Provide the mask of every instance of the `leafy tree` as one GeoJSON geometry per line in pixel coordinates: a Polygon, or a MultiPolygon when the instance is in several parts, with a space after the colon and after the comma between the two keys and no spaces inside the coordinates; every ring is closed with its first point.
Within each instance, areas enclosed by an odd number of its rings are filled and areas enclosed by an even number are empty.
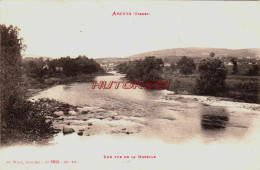
{"type": "Polygon", "coordinates": [[[196,93],[202,95],[217,95],[221,93],[226,91],[226,89],[225,80],[227,75],[227,71],[222,61],[218,59],[217,59],[207,58],[209,59],[204,59],[200,61],[198,68],[200,75],[201,76],[197,79],[195,89],[196,93]]]}
{"type": "Polygon", "coordinates": [[[180,72],[181,73],[185,75],[185,76],[189,74],[192,74],[193,72],[196,68],[195,62],[193,61],[194,60],[185,56],[183,56],[177,63],[178,68],[179,66],[180,72]]]}
{"type": "Polygon", "coordinates": [[[236,74],[238,70],[237,67],[237,62],[235,58],[232,58],[231,61],[233,65],[232,71],[233,69],[232,74],[236,74]]]}
{"type": "Polygon", "coordinates": [[[248,70],[246,74],[248,76],[258,76],[259,74],[259,66],[256,64],[252,65],[252,68],[248,69],[248,70]]]}
{"type": "Polygon", "coordinates": [[[22,76],[22,62],[21,52],[25,47],[22,42],[22,40],[19,36],[19,28],[11,26],[0,25],[1,44],[0,47],[0,86],[1,102],[0,108],[1,114],[1,129],[0,134],[4,136],[0,141],[6,140],[6,138],[10,139],[20,139],[19,135],[30,135],[29,139],[32,138],[36,135],[39,134],[43,135],[42,132],[51,131],[51,123],[47,123],[43,114],[38,112],[31,102],[27,101],[24,92],[23,86],[21,85],[23,81],[22,76]],[[16,133],[11,133],[14,131],[16,133]]]}
{"type": "Polygon", "coordinates": [[[172,71],[175,71],[177,68],[175,64],[173,63],[171,63],[170,67],[172,71]]]}
{"type": "MultiPolygon", "coordinates": [[[[0,112],[1,110],[0,120],[2,120],[7,116],[8,110],[12,105],[14,105],[17,100],[22,97],[21,92],[20,86],[22,70],[21,72],[21,51],[26,47],[22,44],[22,40],[23,39],[19,38],[19,29],[16,27],[12,26],[12,25],[8,27],[4,25],[0,25],[0,33],[1,37],[0,38],[1,42],[0,49],[1,53],[0,58],[0,70],[1,96],[1,100],[0,112]]],[[[3,122],[0,121],[2,126],[3,122]]],[[[1,140],[1,134],[0,136],[0,142],[1,140]]]]}
{"type": "Polygon", "coordinates": [[[163,60],[161,59],[157,59],[153,56],[149,57],[146,57],[144,60],[134,61],[135,65],[134,63],[131,67],[131,64],[128,65],[130,65],[128,71],[127,69],[126,78],[127,78],[131,80],[148,81],[155,81],[162,80],[161,74],[164,66],[163,60]]]}
{"type": "Polygon", "coordinates": [[[214,52],[210,52],[209,56],[213,58],[215,55],[215,53],[214,52]]]}

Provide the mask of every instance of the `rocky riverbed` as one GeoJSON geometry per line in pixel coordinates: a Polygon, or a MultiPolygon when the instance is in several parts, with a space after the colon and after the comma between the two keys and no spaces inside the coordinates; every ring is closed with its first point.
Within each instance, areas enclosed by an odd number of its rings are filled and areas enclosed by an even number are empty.
{"type": "MultiPolygon", "coordinates": [[[[169,107],[167,112],[160,111],[153,107],[149,108],[143,112],[137,111],[136,108],[132,108],[137,112],[129,114],[130,109],[116,107],[112,108],[106,106],[96,107],[98,106],[83,105],[77,106],[55,100],[45,98],[41,98],[35,101],[46,116],[46,121],[52,121],[54,130],[54,133],[63,133],[63,135],[74,133],[78,134],[78,136],[88,136],[108,134],[113,135],[131,135],[145,137],[157,137],[166,138],[167,141],[172,140],[174,136],[178,135],[185,139],[185,134],[193,132],[184,127],[185,123],[183,119],[188,123],[197,127],[202,123],[206,117],[206,122],[209,126],[218,127],[219,121],[222,129],[226,129],[227,125],[227,133],[234,128],[236,129],[237,133],[243,133],[249,128],[248,119],[253,120],[249,117],[256,116],[256,111],[260,110],[258,104],[251,104],[228,101],[224,101],[214,97],[191,96],[185,95],[180,95],[168,94],[164,96],[163,101],[157,101],[157,105],[160,106],[164,105],[169,106],[168,102],[174,101],[174,103],[169,105],[174,107],[171,110],[169,107]],[[161,129],[171,129],[177,133],[175,134],[173,133],[169,134],[161,129]],[[224,122],[217,120],[219,119],[225,119],[224,126],[221,124],[224,122]],[[209,119],[206,112],[211,112],[214,114],[209,114],[209,119]],[[184,108],[183,103],[189,103],[184,108]],[[150,111],[155,112],[151,114],[146,114],[150,111]],[[199,117],[202,113],[206,114],[200,118],[199,117]],[[177,132],[179,130],[185,132],[185,133],[177,132]],[[244,117],[244,120],[239,118],[239,117],[244,117]],[[239,110],[239,114],[235,112],[239,110]],[[248,114],[246,118],[244,114],[248,114]]],[[[216,132],[216,134],[225,134],[224,132],[216,132]]],[[[217,135],[213,138],[219,138],[219,136],[217,135]]],[[[236,134],[232,134],[231,136],[236,136],[236,134]]],[[[202,135],[206,132],[202,131],[202,135]]]]}
{"type": "MultiPolygon", "coordinates": [[[[40,98],[34,102],[45,115],[47,121],[52,121],[53,125],[54,133],[62,133],[65,135],[73,133],[77,133],[80,136],[88,136],[101,133],[103,131],[104,127],[101,128],[100,121],[103,120],[103,122],[118,121],[119,121],[120,117],[117,117],[117,114],[108,114],[105,109],[97,107],[92,107],[87,105],[81,106],[75,106],[62,102],[46,98],[40,98]]],[[[111,133],[117,133],[132,134],[133,132],[127,130],[127,128],[123,128],[120,130],[116,129],[111,133]]],[[[117,122],[118,125],[121,122],[117,122]]]]}

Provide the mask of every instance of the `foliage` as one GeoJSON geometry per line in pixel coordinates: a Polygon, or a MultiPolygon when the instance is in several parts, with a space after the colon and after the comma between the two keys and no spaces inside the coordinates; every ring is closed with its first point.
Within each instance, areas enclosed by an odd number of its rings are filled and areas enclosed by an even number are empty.
{"type": "Polygon", "coordinates": [[[45,132],[49,132],[51,123],[45,123],[45,117],[38,112],[32,105],[31,103],[27,101],[22,87],[22,68],[21,70],[22,62],[21,51],[25,48],[19,35],[19,28],[11,26],[0,25],[1,31],[1,45],[0,68],[1,74],[0,78],[1,86],[1,116],[2,120],[1,124],[3,135],[2,139],[11,140],[19,135],[24,134],[30,135],[31,138],[44,135],[45,132]],[[17,131],[20,132],[12,135],[11,131],[17,131]]]}
{"type": "Polygon", "coordinates": [[[126,79],[127,78],[130,80],[149,81],[157,81],[162,80],[161,73],[162,75],[162,70],[164,66],[163,60],[161,59],[157,59],[154,57],[147,57],[143,60],[137,60],[132,63],[133,64],[129,63],[128,68],[126,75],[126,79]]]}
{"type": "Polygon", "coordinates": [[[183,56],[177,63],[178,68],[179,66],[180,72],[181,73],[185,75],[192,74],[193,72],[196,68],[195,62],[193,61],[194,60],[185,56],[183,56]]]}
{"type": "Polygon", "coordinates": [[[252,80],[248,81],[243,81],[230,87],[231,88],[230,91],[232,91],[228,94],[229,96],[230,97],[245,101],[246,102],[255,103],[259,103],[258,98],[259,93],[258,90],[258,82],[255,80],[252,80]]]}
{"type": "Polygon", "coordinates": [[[237,66],[237,62],[235,58],[232,58],[231,61],[233,63],[232,74],[236,74],[238,70],[237,66]]]}
{"type": "Polygon", "coordinates": [[[116,68],[117,68],[118,72],[121,73],[126,74],[128,69],[129,69],[129,68],[126,62],[123,63],[119,64],[118,64],[116,68]]]}
{"type": "Polygon", "coordinates": [[[1,50],[2,50],[0,58],[0,72],[1,92],[3,93],[2,97],[2,117],[6,115],[8,111],[7,108],[6,110],[7,105],[11,105],[15,103],[17,98],[22,98],[23,94],[22,93],[20,84],[21,82],[21,77],[22,73],[21,66],[21,51],[26,47],[22,44],[22,40],[23,39],[19,38],[19,30],[17,27],[13,27],[12,25],[8,27],[4,25],[0,25],[1,37],[1,50]]]}
{"type": "Polygon", "coordinates": [[[57,77],[61,75],[64,75],[68,77],[73,76],[75,76],[81,74],[89,74],[97,72],[104,72],[104,71],[101,67],[96,61],[85,56],[79,56],[76,58],[72,58],[68,57],[63,57],[59,59],[55,59],[51,60],[47,59],[45,62],[42,58],[36,59],[24,60],[23,65],[26,71],[27,75],[34,78],[40,78],[48,76],[49,77],[57,77]]]}
{"type": "Polygon", "coordinates": [[[212,58],[216,55],[215,54],[214,52],[210,52],[209,57],[213,57],[212,58]]]}
{"type": "Polygon", "coordinates": [[[33,103],[29,101],[21,100],[16,100],[16,101],[13,105],[9,105],[7,109],[8,109],[8,116],[4,118],[6,132],[10,134],[15,133],[22,133],[30,136],[31,138],[44,137],[52,132],[52,126],[51,128],[52,123],[51,121],[47,122],[46,122],[44,113],[33,103]]]}
{"type": "Polygon", "coordinates": [[[248,70],[246,73],[247,76],[258,76],[259,74],[259,66],[256,64],[251,66],[253,67],[249,69],[248,70]]]}
{"type": "Polygon", "coordinates": [[[226,91],[226,89],[225,80],[227,75],[227,71],[222,61],[218,59],[209,58],[207,59],[203,59],[199,64],[198,71],[199,69],[200,77],[196,80],[196,84],[195,89],[197,94],[204,95],[217,95],[226,91]]]}

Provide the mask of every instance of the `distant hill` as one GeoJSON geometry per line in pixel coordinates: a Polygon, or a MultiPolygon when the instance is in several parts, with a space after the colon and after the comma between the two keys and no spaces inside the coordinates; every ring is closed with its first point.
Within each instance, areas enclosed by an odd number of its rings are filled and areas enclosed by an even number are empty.
{"type": "Polygon", "coordinates": [[[199,48],[194,47],[190,48],[179,48],[167,49],[155,51],[147,52],[127,57],[133,59],[138,59],[143,58],[147,56],[153,56],[162,58],[167,57],[181,56],[196,57],[208,57],[210,53],[210,52],[214,52],[216,57],[226,57],[231,56],[241,58],[245,57],[256,58],[260,58],[260,48],[243,49],[239,49],[231,50],[233,49],[215,48],[199,48]]]}
{"type": "Polygon", "coordinates": [[[51,60],[54,58],[49,57],[34,55],[29,54],[25,54],[21,56],[23,57],[22,58],[25,60],[31,60],[36,59],[43,58],[44,61],[48,59],[51,60]]]}

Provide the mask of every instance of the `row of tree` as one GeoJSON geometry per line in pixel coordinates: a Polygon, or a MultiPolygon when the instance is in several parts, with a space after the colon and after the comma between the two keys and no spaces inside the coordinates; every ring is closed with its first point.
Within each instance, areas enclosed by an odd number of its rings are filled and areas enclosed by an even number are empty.
{"type": "MultiPolygon", "coordinates": [[[[220,59],[215,59],[213,54],[211,54],[211,57],[201,60],[198,66],[198,71],[200,75],[197,79],[195,93],[202,95],[216,95],[225,91],[226,90],[225,81],[227,74],[227,70],[223,63],[220,59]]],[[[147,57],[143,60],[138,60],[131,62],[121,64],[117,66],[118,71],[126,74],[126,78],[133,81],[135,80],[142,81],[156,81],[163,80],[162,74],[163,70],[164,64],[163,60],[153,57],[147,57]]],[[[192,74],[195,69],[196,69],[196,65],[194,61],[190,58],[184,56],[177,62],[177,66],[171,66],[175,68],[177,67],[180,71],[180,73],[185,75],[192,74]]]]}
{"type": "MultiPolygon", "coordinates": [[[[177,67],[179,69],[181,74],[188,75],[193,73],[196,68],[196,65],[193,59],[185,56],[184,56],[175,63],[177,64],[176,66],[173,62],[171,65],[171,68],[175,71],[177,67]]],[[[250,65],[252,66],[246,69],[244,75],[249,76],[258,76],[259,74],[259,66],[256,64],[252,65],[250,65]]],[[[234,56],[232,59],[231,57],[232,69],[231,74],[234,75],[236,75],[238,72],[238,67],[237,60],[234,56]]],[[[214,58],[215,54],[212,52],[211,54],[210,52],[209,58],[214,58]]]]}
{"type": "Polygon", "coordinates": [[[44,61],[43,58],[36,59],[26,60],[23,61],[23,66],[26,72],[30,77],[37,78],[41,78],[45,76],[51,77],[55,77],[62,74],[66,76],[75,76],[79,74],[89,74],[97,72],[104,72],[104,71],[101,67],[96,61],[85,56],[79,56],[76,58],[64,57],[57,59],[50,60],[48,59],[44,61]]]}

